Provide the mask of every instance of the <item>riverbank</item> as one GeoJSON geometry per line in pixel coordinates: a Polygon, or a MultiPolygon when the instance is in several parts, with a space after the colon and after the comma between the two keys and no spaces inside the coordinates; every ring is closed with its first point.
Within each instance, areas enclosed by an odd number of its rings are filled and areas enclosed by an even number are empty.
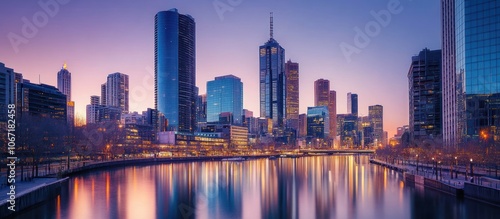
{"type": "Polygon", "coordinates": [[[386,167],[390,169],[398,171],[402,173],[406,182],[416,187],[421,186],[456,196],[458,198],[467,198],[497,206],[500,206],[500,189],[492,184],[493,183],[488,184],[489,186],[482,185],[483,179],[474,181],[477,183],[469,182],[464,176],[464,179],[453,178],[448,174],[451,173],[447,169],[440,170],[439,176],[437,170],[424,166],[420,166],[419,172],[413,165],[398,165],[389,163],[375,159],[370,159],[370,163],[371,163],[386,167]],[[436,171],[435,174],[428,170],[436,171]],[[441,173],[444,170],[445,174],[441,173]]]}
{"type": "Polygon", "coordinates": [[[21,182],[13,184],[15,187],[15,194],[13,194],[15,197],[13,203],[8,193],[12,193],[10,187],[4,187],[0,189],[0,218],[14,217],[17,214],[25,210],[44,202],[49,199],[56,197],[60,194],[62,186],[68,181],[69,177],[60,179],[54,178],[35,178],[34,180],[27,182],[21,182]]]}

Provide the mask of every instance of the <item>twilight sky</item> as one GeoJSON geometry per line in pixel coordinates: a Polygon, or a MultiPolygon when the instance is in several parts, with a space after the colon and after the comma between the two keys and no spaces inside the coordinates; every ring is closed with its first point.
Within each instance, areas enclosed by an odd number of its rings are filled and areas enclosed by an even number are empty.
{"type": "Polygon", "coordinates": [[[258,47],[269,39],[269,12],[274,12],[274,38],[286,49],[286,58],[300,64],[300,113],[306,113],[307,107],[313,105],[314,81],[321,78],[330,80],[332,89],[337,91],[337,113],[347,113],[347,92],[359,94],[359,115],[368,115],[368,106],[378,104],[384,106],[384,128],[392,138],[397,127],[408,124],[408,85],[407,74],[412,56],[425,48],[440,49],[440,23],[439,0],[373,0],[359,1],[331,0],[317,1],[295,0],[125,0],[121,1],[101,0],[49,0],[27,1],[5,0],[0,3],[0,61],[33,82],[38,83],[38,77],[42,83],[56,86],[57,73],[65,61],[72,76],[72,98],[76,103],[76,116],[85,117],[85,106],[90,103],[90,95],[100,95],[100,86],[110,73],[119,72],[130,75],[130,110],[139,112],[154,107],[154,16],[159,11],[177,8],[181,14],[189,14],[195,18],[196,26],[197,85],[200,89],[200,94],[206,93],[206,82],[217,76],[233,74],[241,78],[244,84],[244,107],[259,115],[258,98],[258,47]],[[58,7],[50,6],[48,15],[40,4],[58,2],[58,7]],[[349,56],[344,55],[340,44],[354,52],[349,56]],[[381,16],[383,21],[374,17],[374,13],[385,14],[390,13],[392,17],[381,16]],[[364,37],[357,37],[356,28],[368,35],[364,37]],[[34,26],[35,31],[27,27],[26,22],[34,26]]]}

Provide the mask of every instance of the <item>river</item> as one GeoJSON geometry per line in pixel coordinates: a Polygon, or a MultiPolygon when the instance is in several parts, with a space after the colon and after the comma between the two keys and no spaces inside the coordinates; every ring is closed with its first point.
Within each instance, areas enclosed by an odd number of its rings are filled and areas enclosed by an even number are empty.
{"type": "Polygon", "coordinates": [[[314,156],[298,158],[260,159],[241,161],[212,161],[123,167],[100,170],[73,177],[56,198],[23,213],[18,218],[90,218],[94,219],[107,218],[131,219],[166,218],[326,218],[352,219],[373,218],[498,218],[500,208],[467,199],[461,199],[432,190],[405,185],[402,174],[370,163],[368,156],[358,155],[335,155],[331,156],[314,156]]]}

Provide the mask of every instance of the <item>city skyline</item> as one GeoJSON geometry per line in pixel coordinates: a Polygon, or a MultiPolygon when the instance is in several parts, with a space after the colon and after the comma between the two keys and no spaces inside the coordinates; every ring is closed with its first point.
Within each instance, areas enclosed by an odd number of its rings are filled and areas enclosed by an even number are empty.
{"type": "MultiPolygon", "coordinates": [[[[232,74],[241,78],[244,85],[244,107],[258,114],[258,96],[251,90],[258,88],[258,56],[255,49],[269,38],[269,12],[274,12],[275,21],[274,32],[276,38],[287,51],[286,60],[291,59],[301,64],[301,74],[313,76],[300,78],[300,113],[305,113],[308,106],[313,106],[312,96],[313,81],[322,78],[330,80],[338,96],[338,114],[345,113],[345,93],[352,92],[360,95],[359,105],[360,115],[368,115],[368,105],[381,104],[387,115],[385,119],[386,129],[392,137],[398,127],[408,123],[407,109],[406,74],[410,58],[423,48],[440,48],[439,24],[435,24],[425,35],[411,36],[429,25],[419,25],[420,20],[439,18],[439,3],[414,4],[406,1],[400,1],[401,13],[392,15],[391,23],[382,29],[360,53],[351,56],[351,62],[347,61],[339,47],[342,42],[352,44],[356,33],[352,28],[361,27],[376,19],[369,13],[387,9],[387,2],[369,3],[360,7],[336,2],[328,3],[308,3],[293,1],[286,5],[278,3],[246,2],[234,7],[234,12],[224,12],[223,20],[210,2],[192,7],[194,3],[174,1],[170,4],[152,1],[140,6],[143,10],[130,18],[123,17],[111,18],[113,14],[125,12],[134,9],[137,3],[127,2],[113,10],[107,11],[111,6],[106,3],[97,4],[91,1],[86,3],[72,2],[60,6],[57,14],[49,19],[47,25],[38,29],[36,36],[30,38],[28,44],[19,44],[19,52],[15,52],[7,37],[0,39],[0,45],[7,50],[0,55],[0,59],[8,66],[34,82],[40,76],[42,83],[55,85],[56,78],[55,73],[66,60],[74,82],[100,80],[111,72],[123,72],[131,77],[130,111],[142,111],[149,107],[153,108],[154,90],[149,86],[154,85],[154,61],[152,52],[154,48],[154,15],[159,11],[177,8],[183,13],[192,15],[197,21],[197,85],[201,95],[206,91],[205,82],[216,76],[232,74]],[[360,18],[347,21],[330,15],[332,11],[338,11],[338,16],[348,16],[343,10],[350,10],[360,18]],[[58,53],[39,58],[39,53],[48,51],[48,47],[58,47],[58,53]],[[96,17],[86,19],[79,17],[95,8],[96,17]],[[312,17],[302,16],[294,18],[292,14],[298,11],[308,14],[318,14],[312,17]],[[50,36],[58,31],[62,36],[58,43],[51,40],[50,36]],[[220,48],[221,42],[230,47],[239,48],[237,52],[220,48]],[[432,18],[418,16],[423,10],[436,16],[432,18]],[[404,33],[399,30],[410,23],[414,28],[404,33]],[[83,30],[98,34],[94,36],[87,34],[77,35],[83,30]],[[249,31],[238,31],[241,26],[249,27],[249,31]],[[256,18],[251,22],[246,20],[250,16],[256,18]],[[381,50],[389,51],[378,57],[381,50]],[[127,28],[134,28],[129,32],[123,32],[127,28]],[[62,30],[62,26],[68,26],[68,30],[62,30]],[[33,64],[22,65],[27,62],[33,64]]],[[[17,3],[8,7],[11,11],[2,11],[11,22],[0,21],[5,30],[4,37],[10,32],[20,34],[23,23],[22,16],[31,18],[33,14],[42,9],[35,3],[17,3]]],[[[84,117],[89,96],[100,94],[100,86],[88,86],[84,83],[73,83],[76,116],[84,117]]]]}

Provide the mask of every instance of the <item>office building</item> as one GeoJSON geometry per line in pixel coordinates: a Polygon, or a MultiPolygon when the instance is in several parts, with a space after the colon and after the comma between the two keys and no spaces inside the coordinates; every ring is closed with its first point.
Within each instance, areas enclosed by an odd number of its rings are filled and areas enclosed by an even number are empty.
{"type": "Polygon", "coordinates": [[[271,18],[270,39],[263,45],[259,47],[259,61],[260,97],[260,117],[272,119],[274,129],[278,129],[278,132],[284,130],[284,122],[286,114],[286,86],[285,63],[285,49],[273,38],[273,18],[271,13],[271,18]]]}
{"type": "Polygon", "coordinates": [[[349,92],[347,95],[347,106],[348,114],[352,114],[354,116],[358,116],[358,95],[349,92]]]}
{"type": "Polygon", "coordinates": [[[434,50],[424,49],[417,56],[413,56],[411,65],[408,73],[409,91],[409,111],[410,141],[429,138],[441,138],[442,128],[442,110],[441,57],[441,50],[434,50]]]}
{"type": "Polygon", "coordinates": [[[372,105],[374,106],[369,106],[369,114],[368,118],[370,122],[371,130],[373,131],[372,140],[373,144],[376,146],[382,146],[378,144],[380,144],[384,142],[384,138],[383,119],[383,106],[379,105],[372,105]]]}
{"type": "Polygon", "coordinates": [[[286,91],[286,117],[287,127],[292,129],[297,132],[299,128],[299,69],[299,64],[288,60],[285,64],[286,91]]]}
{"type": "Polygon", "coordinates": [[[307,136],[312,138],[315,139],[324,139],[326,140],[329,136],[329,116],[328,107],[326,106],[318,106],[314,107],[308,107],[307,114],[307,136]]]}
{"type": "Polygon", "coordinates": [[[330,90],[329,95],[329,101],[328,105],[330,116],[330,132],[329,134],[331,139],[335,139],[337,135],[337,108],[336,91],[332,90],[330,90]]]}
{"type": "Polygon", "coordinates": [[[300,114],[299,117],[299,123],[298,136],[299,138],[306,137],[307,135],[307,114],[300,114]]]}
{"type": "Polygon", "coordinates": [[[75,126],[74,125],[74,106],[75,104],[73,100],[72,102],[71,95],[71,73],[67,70],[67,66],[68,65],[64,64],[61,70],[58,72],[57,77],[57,87],[62,93],[66,95],[67,101],[67,121],[70,128],[75,126]]]}
{"type": "Polygon", "coordinates": [[[7,121],[7,108],[9,104],[15,104],[15,99],[16,93],[15,95],[16,87],[15,89],[16,84],[15,79],[17,73],[15,73],[13,69],[9,68],[8,68],[2,63],[0,63],[0,109],[3,109],[0,113],[0,121],[7,121]]]}
{"type": "Polygon", "coordinates": [[[442,55],[443,59],[442,63],[443,121],[443,136],[444,144],[448,146],[458,146],[469,141],[494,142],[500,142],[500,120],[497,115],[500,115],[500,64],[498,60],[500,53],[498,46],[500,35],[498,28],[500,20],[495,18],[500,17],[500,3],[496,1],[482,0],[473,1],[469,0],[442,0],[442,55]]]}
{"type": "Polygon", "coordinates": [[[21,118],[26,115],[46,118],[50,118],[56,120],[67,122],[67,100],[66,96],[53,86],[44,84],[33,84],[25,81],[25,82],[17,84],[17,103],[16,107],[18,111],[17,118],[21,118]]]}
{"type": "Polygon", "coordinates": [[[198,95],[198,97],[196,103],[196,108],[197,122],[198,124],[207,122],[207,98],[206,94],[202,94],[204,95],[198,95]]]}
{"type": "Polygon", "coordinates": [[[195,36],[195,21],[191,16],[178,13],[177,9],[170,9],[172,10],[158,12],[155,17],[155,109],[165,117],[167,126],[166,130],[188,133],[193,133],[196,129],[196,101],[197,97],[196,78],[196,58],[195,53],[196,49],[195,36]]]}
{"type": "Polygon", "coordinates": [[[224,76],[216,77],[215,80],[209,81],[207,83],[207,123],[214,123],[223,122],[219,120],[220,116],[224,113],[224,118],[233,117],[230,119],[225,119],[225,123],[237,125],[243,125],[242,117],[243,109],[243,84],[241,81],[241,79],[233,75],[228,75],[224,76]]]}

